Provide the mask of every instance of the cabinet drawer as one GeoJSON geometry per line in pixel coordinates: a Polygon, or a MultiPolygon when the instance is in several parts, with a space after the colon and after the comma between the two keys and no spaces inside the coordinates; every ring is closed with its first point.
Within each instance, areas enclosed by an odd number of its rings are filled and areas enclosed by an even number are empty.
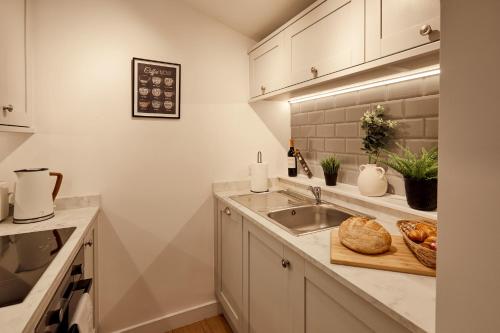
{"type": "Polygon", "coordinates": [[[364,0],[328,0],[289,27],[286,31],[287,48],[291,62],[291,82],[295,84],[329,74],[364,62],[364,0]]]}

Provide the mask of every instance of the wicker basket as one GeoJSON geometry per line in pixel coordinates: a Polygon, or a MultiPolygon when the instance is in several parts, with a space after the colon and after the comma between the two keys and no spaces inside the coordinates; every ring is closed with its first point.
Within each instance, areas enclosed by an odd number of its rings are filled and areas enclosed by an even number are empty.
{"type": "Polygon", "coordinates": [[[414,254],[419,261],[424,265],[431,268],[436,268],[436,251],[422,246],[419,244],[411,240],[407,235],[407,233],[415,229],[415,225],[418,223],[421,223],[436,227],[435,223],[428,221],[401,220],[400,220],[397,224],[400,230],[407,245],[414,254]]]}

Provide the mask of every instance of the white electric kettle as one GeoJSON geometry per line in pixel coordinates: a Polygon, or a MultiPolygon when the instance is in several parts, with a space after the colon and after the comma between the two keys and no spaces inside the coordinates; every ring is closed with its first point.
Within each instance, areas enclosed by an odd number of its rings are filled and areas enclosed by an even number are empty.
{"type": "Polygon", "coordinates": [[[14,171],[18,178],[15,189],[14,204],[14,223],[30,223],[42,221],[52,218],[54,215],[54,206],[53,202],[56,197],[61,185],[63,177],[62,173],[51,172],[46,168],[39,168],[37,169],[23,169],[14,171]],[[50,176],[55,176],[56,180],[55,184],[52,188],[50,176]]]}

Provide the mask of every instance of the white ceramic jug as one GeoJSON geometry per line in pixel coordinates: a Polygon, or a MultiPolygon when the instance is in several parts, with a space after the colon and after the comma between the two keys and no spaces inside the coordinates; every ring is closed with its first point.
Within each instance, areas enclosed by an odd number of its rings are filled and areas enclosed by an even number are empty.
{"type": "Polygon", "coordinates": [[[359,166],[360,173],[358,177],[358,186],[360,193],[366,196],[383,196],[387,192],[387,188],[388,184],[387,179],[385,175],[385,170],[381,167],[379,167],[375,164],[367,164],[359,166]]]}

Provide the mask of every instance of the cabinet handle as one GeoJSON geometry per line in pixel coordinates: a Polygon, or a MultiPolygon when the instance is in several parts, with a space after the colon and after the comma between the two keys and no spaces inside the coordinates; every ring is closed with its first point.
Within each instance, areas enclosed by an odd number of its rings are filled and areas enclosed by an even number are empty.
{"type": "Polygon", "coordinates": [[[224,209],[224,213],[229,216],[230,214],[231,216],[231,212],[229,208],[229,207],[227,207],[224,209]]]}
{"type": "Polygon", "coordinates": [[[266,87],[265,86],[261,86],[260,89],[261,89],[261,93],[264,94],[266,90],[266,87]]]}
{"type": "Polygon", "coordinates": [[[290,264],[289,260],[283,259],[282,259],[281,263],[283,268],[287,268],[291,265],[290,264]]]}
{"type": "Polygon", "coordinates": [[[313,75],[316,76],[318,75],[318,70],[317,68],[313,66],[310,70],[313,75]]]}
{"type": "Polygon", "coordinates": [[[421,26],[419,32],[421,36],[427,36],[431,34],[433,30],[432,31],[432,27],[428,24],[421,26]]]}
{"type": "Polygon", "coordinates": [[[10,104],[8,105],[4,105],[2,108],[3,111],[6,112],[13,112],[14,107],[12,107],[14,106],[10,104]]]}
{"type": "Polygon", "coordinates": [[[93,246],[93,242],[94,241],[90,240],[86,242],[85,241],[84,246],[91,247],[93,246]]]}

